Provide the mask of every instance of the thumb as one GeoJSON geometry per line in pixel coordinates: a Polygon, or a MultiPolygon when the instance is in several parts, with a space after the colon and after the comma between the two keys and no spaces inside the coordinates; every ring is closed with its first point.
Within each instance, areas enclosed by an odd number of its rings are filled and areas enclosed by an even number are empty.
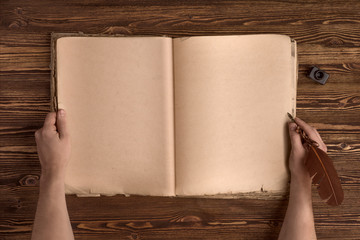
{"type": "Polygon", "coordinates": [[[291,141],[292,146],[293,148],[297,148],[302,147],[302,144],[300,134],[296,132],[297,126],[297,124],[292,122],[291,122],[288,124],[289,128],[289,133],[291,141]]]}
{"type": "Polygon", "coordinates": [[[62,139],[68,137],[68,131],[66,118],[66,114],[64,109],[59,109],[57,113],[57,119],[56,123],[57,125],[57,130],[59,133],[60,139],[62,139]]]}

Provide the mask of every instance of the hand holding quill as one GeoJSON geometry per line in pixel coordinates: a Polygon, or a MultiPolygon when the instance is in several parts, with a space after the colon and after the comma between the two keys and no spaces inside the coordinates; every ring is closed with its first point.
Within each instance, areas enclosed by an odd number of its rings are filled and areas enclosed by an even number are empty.
{"type": "Polygon", "coordinates": [[[289,117],[297,126],[296,132],[300,135],[302,143],[305,148],[307,153],[305,159],[305,165],[312,179],[312,184],[318,184],[318,191],[321,199],[327,199],[327,203],[330,205],[340,205],[344,198],[344,194],[341,185],[340,180],[334,167],[332,161],[326,153],[326,147],[317,131],[312,128],[304,122],[298,118],[294,119],[288,112],[289,117]],[[324,151],[320,149],[324,149],[324,151]]]}

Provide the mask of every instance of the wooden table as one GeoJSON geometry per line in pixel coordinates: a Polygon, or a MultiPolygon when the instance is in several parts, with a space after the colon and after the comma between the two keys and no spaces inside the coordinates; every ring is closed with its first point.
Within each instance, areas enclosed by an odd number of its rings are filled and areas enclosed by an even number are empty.
{"type": "MultiPolygon", "coordinates": [[[[314,186],[313,197],[317,235],[319,239],[360,239],[360,57],[360,2],[355,0],[339,1],[208,1],[125,0],[121,1],[52,1],[48,0],[36,1],[3,0],[0,4],[0,45],[1,111],[0,132],[1,136],[0,189],[0,239],[29,239],[38,197],[38,180],[40,170],[34,138],[34,131],[42,126],[45,115],[49,111],[50,49],[50,32],[73,32],[140,35],[166,35],[174,37],[196,35],[215,35],[269,33],[287,34],[297,40],[298,46],[299,74],[297,105],[297,115],[317,128],[326,144],[343,183],[346,198],[340,207],[331,207],[321,202],[314,186]],[[317,84],[306,78],[306,73],[311,65],[316,65],[331,74],[326,86],[317,84]]],[[[68,207],[75,235],[79,239],[276,239],[281,227],[288,200],[225,200],[182,198],[142,197],[119,197],[79,198],[67,195],[68,207]]]]}

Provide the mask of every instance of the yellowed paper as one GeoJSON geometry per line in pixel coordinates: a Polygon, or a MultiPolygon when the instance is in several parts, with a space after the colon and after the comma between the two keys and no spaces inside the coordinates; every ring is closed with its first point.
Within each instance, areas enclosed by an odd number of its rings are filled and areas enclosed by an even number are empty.
{"type": "Polygon", "coordinates": [[[175,128],[176,168],[176,195],[207,195],[259,191],[284,191],[288,182],[287,161],[288,138],[287,133],[287,112],[294,113],[296,97],[296,62],[290,38],[282,35],[246,35],[242,36],[223,36],[197,37],[174,39],[175,128]]]}
{"type": "Polygon", "coordinates": [[[68,37],[57,39],[57,86],[59,107],[67,110],[72,142],[72,153],[66,176],[66,192],[81,194],[101,194],[108,195],[119,194],[162,195],[170,196],[174,195],[174,160],[173,109],[172,42],[171,38],[149,37],[68,37]]]}
{"type": "Polygon", "coordinates": [[[295,113],[296,88],[296,46],[288,37],[279,35],[195,37],[175,39],[174,44],[170,38],[150,37],[72,37],[60,38],[57,43],[57,83],[59,108],[65,108],[68,113],[70,130],[72,134],[72,156],[66,177],[66,192],[88,196],[128,194],[171,196],[175,195],[175,163],[176,169],[176,194],[181,195],[205,195],[252,192],[261,190],[273,192],[285,190],[288,179],[286,168],[288,153],[287,121],[286,112],[295,113]],[[173,56],[175,63],[175,82],[176,164],[174,160],[173,56]]]}

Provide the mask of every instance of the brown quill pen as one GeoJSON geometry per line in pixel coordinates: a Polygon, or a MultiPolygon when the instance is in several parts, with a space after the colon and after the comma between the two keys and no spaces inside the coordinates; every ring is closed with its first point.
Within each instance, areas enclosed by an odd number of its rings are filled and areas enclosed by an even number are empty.
{"type": "MultiPolygon", "coordinates": [[[[297,131],[300,135],[304,144],[307,149],[307,156],[305,161],[305,165],[309,172],[312,179],[312,183],[318,185],[318,192],[322,200],[327,199],[327,203],[330,205],[334,205],[336,206],[341,204],[344,198],[344,195],[339,178],[332,161],[326,152],[325,152],[319,148],[319,144],[315,141],[309,138],[303,129],[298,126],[297,131]]],[[[289,118],[296,123],[292,115],[288,113],[289,118]]]]}

